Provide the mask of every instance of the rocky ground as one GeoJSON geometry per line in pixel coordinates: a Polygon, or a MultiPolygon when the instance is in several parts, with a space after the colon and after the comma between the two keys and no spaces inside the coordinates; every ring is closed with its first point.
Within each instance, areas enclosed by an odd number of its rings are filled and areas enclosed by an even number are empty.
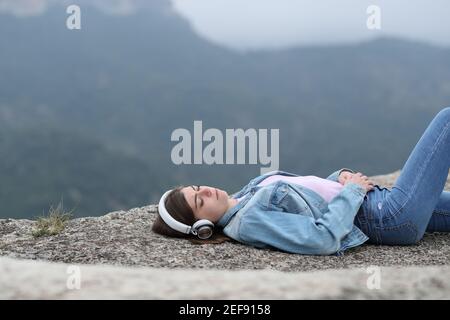
{"type": "MultiPolygon", "coordinates": [[[[109,213],[100,217],[89,217],[70,220],[62,233],[53,236],[33,237],[34,221],[9,219],[0,220],[0,286],[11,290],[3,298],[52,297],[51,293],[39,295],[32,290],[26,296],[21,288],[24,279],[35,271],[48,274],[48,270],[60,270],[62,265],[40,262],[33,264],[28,260],[45,260],[83,266],[91,277],[101,274],[126,273],[126,265],[146,268],[129,268],[131,283],[147,274],[146,282],[164,284],[165,279],[184,277],[188,283],[207,268],[212,282],[215,275],[231,282],[226,286],[236,283],[250,290],[230,290],[223,288],[222,295],[214,295],[215,298],[225,298],[266,297],[272,291],[272,298],[308,297],[309,290],[304,291],[303,296],[298,287],[289,285],[290,281],[297,281],[317,278],[317,274],[309,278],[312,272],[319,272],[321,278],[328,279],[337,286],[334,291],[329,288],[310,297],[342,297],[346,291],[349,297],[416,297],[421,292],[420,297],[427,298],[435,296],[450,298],[450,234],[439,233],[429,234],[417,245],[404,247],[365,245],[346,251],[345,256],[304,256],[272,250],[262,250],[232,242],[220,244],[196,245],[184,240],[166,238],[152,233],[151,224],[156,215],[156,205],[109,213]],[[369,276],[364,271],[369,266],[383,266],[386,291],[367,291],[367,287],[360,280],[369,276]],[[250,291],[254,287],[253,276],[271,279],[268,286],[250,291]],[[403,292],[388,290],[404,282],[403,292]],[[21,278],[17,270],[29,270],[21,278]],[[407,280],[420,278],[419,285],[407,280]],[[345,282],[337,281],[345,274],[345,282]],[[239,282],[227,280],[232,278],[241,279],[239,282]],[[113,266],[97,266],[101,264],[117,265],[113,266]]],[[[57,297],[93,297],[110,296],[107,292],[102,293],[100,280],[99,287],[81,291],[76,294],[55,293],[57,297]]],[[[397,172],[392,174],[372,177],[379,185],[390,187],[398,176],[397,172]]],[[[140,293],[149,298],[172,298],[187,295],[181,291],[167,295],[144,293],[141,289],[133,294],[140,293]]],[[[128,288],[124,296],[134,296],[128,288]]],[[[125,281],[117,286],[127,286],[125,281]]],[[[45,284],[45,277],[38,280],[45,284]]],[[[192,295],[193,299],[201,297],[192,295]]]]}

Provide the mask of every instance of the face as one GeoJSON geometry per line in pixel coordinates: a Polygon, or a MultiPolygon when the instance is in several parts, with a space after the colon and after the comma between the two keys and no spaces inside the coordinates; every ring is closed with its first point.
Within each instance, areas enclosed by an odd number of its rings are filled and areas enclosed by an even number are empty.
{"type": "Polygon", "coordinates": [[[214,223],[218,221],[228,209],[230,204],[230,199],[228,195],[225,191],[213,187],[205,186],[195,186],[182,187],[181,191],[188,203],[197,219],[208,219],[214,223]]]}

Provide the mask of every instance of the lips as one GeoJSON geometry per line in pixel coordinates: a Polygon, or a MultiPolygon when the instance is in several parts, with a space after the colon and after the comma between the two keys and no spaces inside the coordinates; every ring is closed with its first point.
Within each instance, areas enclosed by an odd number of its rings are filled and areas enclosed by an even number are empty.
{"type": "Polygon", "coordinates": [[[218,200],[218,193],[217,189],[215,189],[216,193],[216,197],[218,200]]]}

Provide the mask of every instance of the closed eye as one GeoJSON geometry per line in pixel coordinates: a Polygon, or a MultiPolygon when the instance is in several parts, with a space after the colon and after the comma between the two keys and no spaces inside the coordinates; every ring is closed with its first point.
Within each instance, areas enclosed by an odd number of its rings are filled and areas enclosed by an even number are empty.
{"type": "MultiPolygon", "coordinates": [[[[204,203],[203,199],[199,198],[201,199],[200,204],[200,209],[202,207],[204,203]]],[[[200,187],[201,186],[197,185],[197,191],[200,191],[200,187]]]]}
{"type": "MultiPolygon", "coordinates": [[[[195,191],[199,191],[200,190],[200,186],[198,185],[194,186],[196,187],[192,186],[192,187],[195,191]],[[194,188],[197,187],[197,189],[194,188]]],[[[197,195],[194,196],[194,201],[197,208],[197,195]]],[[[201,202],[200,200],[200,208],[202,207],[204,203],[203,201],[204,200],[200,198],[201,202]]]]}

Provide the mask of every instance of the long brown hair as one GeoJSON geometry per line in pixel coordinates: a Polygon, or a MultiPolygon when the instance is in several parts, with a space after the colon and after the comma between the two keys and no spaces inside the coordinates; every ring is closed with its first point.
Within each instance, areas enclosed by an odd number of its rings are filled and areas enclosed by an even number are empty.
{"type": "MultiPolygon", "coordinates": [[[[166,209],[174,219],[187,225],[192,225],[197,221],[192,210],[181,191],[185,186],[176,186],[168,195],[165,201],[165,205],[166,209]]],[[[231,240],[230,238],[224,235],[221,228],[215,226],[213,235],[208,239],[203,240],[191,234],[187,234],[174,230],[165,223],[158,212],[158,214],[152,226],[152,231],[159,234],[171,237],[182,238],[187,239],[196,244],[221,243],[231,240]]]]}

